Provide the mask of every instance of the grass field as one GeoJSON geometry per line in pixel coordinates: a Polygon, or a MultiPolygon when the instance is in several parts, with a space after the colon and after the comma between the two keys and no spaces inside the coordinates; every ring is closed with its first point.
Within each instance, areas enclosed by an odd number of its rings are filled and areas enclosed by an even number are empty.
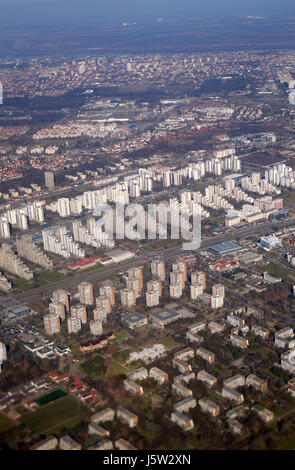
{"type": "Polygon", "coordinates": [[[286,281],[287,281],[294,278],[294,276],[288,269],[284,269],[284,268],[274,263],[269,263],[263,266],[262,267],[262,271],[266,271],[271,275],[278,277],[286,281]]]}
{"type": "Polygon", "coordinates": [[[16,286],[19,290],[24,291],[22,292],[28,291],[33,289],[33,287],[32,283],[24,279],[18,278],[15,282],[16,286]]]}
{"type": "Polygon", "coordinates": [[[106,376],[107,377],[118,376],[116,375],[126,374],[129,370],[122,365],[114,361],[113,361],[107,371],[106,376]]]}
{"type": "Polygon", "coordinates": [[[119,342],[124,338],[129,338],[131,336],[129,332],[127,330],[123,329],[119,329],[114,332],[115,338],[111,340],[111,343],[119,342]]]}
{"type": "Polygon", "coordinates": [[[280,439],[278,442],[277,440],[277,445],[279,450],[294,450],[295,446],[295,435],[291,437],[287,437],[280,439]]]}
{"type": "Polygon", "coordinates": [[[49,282],[56,282],[65,279],[67,276],[57,271],[42,271],[38,276],[41,280],[49,282]]]}
{"type": "Polygon", "coordinates": [[[143,243],[143,248],[149,251],[159,251],[165,249],[178,247],[182,242],[182,240],[171,240],[173,239],[165,240],[161,240],[156,240],[148,241],[145,243],[143,243]]]}
{"type": "Polygon", "coordinates": [[[267,359],[269,355],[269,354],[273,351],[268,348],[263,346],[259,346],[255,347],[252,347],[248,349],[248,352],[253,353],[257,353],[261,354],[261,356],[265,359],[267,359]]]}
{"type": "Polygon", "coordinates": [[[37,434],[49,434],[55,432],[57,432],[62,429],[75,427],[81,421],[80,414],[80,404],[72,396],[68,395],[55,401],[43,406],[34,412],[27,413],[19,420],[33,432],[37,434]]]}
{"type": "Polygon", "coordinates": [[[169,349],[176,347],[179,344],[170,336],[162,336],[157,342],[162,344],[169,349]]]}
{"type": "Polygon", "coordinates": [[[1,413],[0,414],[0,434],[1,434],[8,431],[10,429],[15,426],[15,423],[5,415],[1,413]]]}

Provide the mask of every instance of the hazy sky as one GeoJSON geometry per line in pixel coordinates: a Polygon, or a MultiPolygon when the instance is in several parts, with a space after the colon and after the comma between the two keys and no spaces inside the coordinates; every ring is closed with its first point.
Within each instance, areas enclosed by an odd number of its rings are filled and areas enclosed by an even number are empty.
{"type": "Polygon", "coordinates": [[[295,15],[294,0],[249,0],[0,0],[0,24],[10,26],[48,24],[83,24],[99,22],[106,20],[118,21],[130,18],[150,18],[154,16],[169,17],[180,15],[185,17],[203,15],[272,15],[295,15]]]}

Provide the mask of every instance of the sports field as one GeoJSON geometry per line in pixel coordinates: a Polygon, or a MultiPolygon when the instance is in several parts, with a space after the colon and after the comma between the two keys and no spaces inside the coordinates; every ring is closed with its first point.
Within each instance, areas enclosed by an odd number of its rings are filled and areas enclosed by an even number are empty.
{"type": "Polygon", "coordinates": [[[42,406],[54,401],[68,394],[64,391],[60,389],[57,389],[43,396],[38,399],[34,400],[41,406],[42,406]]]}
{"type": "Polygon", "coordinates": [[[34,433],[39,434],[48,434],[56,432],[62,429],[68,429],[74,427],[81,422],[80,411],[80,405],[76,399],[69,395],[68,395],[42,406],[37,410],[25,414],[19,421],[22,423],[34,433]]]}

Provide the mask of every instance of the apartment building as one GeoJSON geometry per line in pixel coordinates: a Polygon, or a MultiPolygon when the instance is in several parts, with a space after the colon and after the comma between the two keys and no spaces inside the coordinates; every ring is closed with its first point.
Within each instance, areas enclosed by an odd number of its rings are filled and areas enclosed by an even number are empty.
{"type": "Polygon", "coordinates": [[[260,392],[264,393],[266,392],[268,388],[268,384],[267,380],[260,378],[253,374],[249,374],[246,379],[246,384],[249,388],[251,386],[256,390],[260,392]]]}
{"type": "Polygon", "coordinates": [[[120,405],[117,409],[117,413],[116,414],[118,419],[129,426],[131,428],[135,427],[138,423],[138,416],[127,409],[121,406],[120,405]]]}
{"type": "Polygon", "coordinates": [[[226,387],[233,389],[235,389],[239,387],[243,387],[245,384],[245,377],[240,374],[237,374],[223,381],[223,386],[226,387]]]}
{"type": "Polygon", "coordinates": [[[196,400],[194,398],[190,397],[185,399],[184,399],[174,404],[173,407],[174,410],[183,413],[188,413],[191,408],[195,408],[197,404],[196,400]]]}
{"type": "Polygon", "coordinates": [[[244,400],[243,394],[235,390],[224,386],[222,389],[222,396],[233,402],[237,405],[241,404],[244,400]]]}
{"type": "Polygon", "coordinates": [[[218,416],[220,413],[220,406],[211,400],[205,397],[203,397],[198,400],[198,405],[200,406],[201,410],[213,416],[214,417],[218,416]]]}
{"type": "Polygon", "coordinates": [[[90,420],[94,423],[99,423],[104,422],[113,421],[115,417],[115,411],[111,408],[108,407],[91,416],[90,420]]]}
{"type": "Polygon", "coordinates": [[[210,374],[204,370],[202,370],[198,372],[197,376],[197,380],[198,380],[204,383],[207,387],[211,388],[217,385],[217,378],[211,374],[210,374]]]}
{"type": "Polygon", "coordinates": [[[215,359],[215,354],[209,351],[204,348],[201,347],[196,350],[196,356],[200,357],[204,360],[211,364],[212,363],[214,363],[215,359]]]}
{"type": "Polygon", "coordinates": [[[127,378],[123,382],[123,386],[126,391],[131,394],[137,396],[139,396],[143,394],[143,388],[135,382],[127,378]]]}
{"type": "Polygon", "coordinates": [[[179,426],[185,431],[189,431],[189,430],[193,429],[194,425],[194,421],[182,413],[178,412],[179,411],[175,411],[171,413],[171,421],[178,425],[179,426]]]}
{"type": "Polygon", "coordinates": [[[188,388],[183,385],[184,384],[178,383],[173,383],[172,386],[172,392],[184,398],[187,398],[192,396],[192,391],[188,388]]]}
{"type": "Polygon", "coordinates": [[[168,382],[169,378],[168,374],[160,369],[156,367],[152,367],[149,372],[149,377],[155,380],[158,384],[162,385],[167,382],[168,382]]]}

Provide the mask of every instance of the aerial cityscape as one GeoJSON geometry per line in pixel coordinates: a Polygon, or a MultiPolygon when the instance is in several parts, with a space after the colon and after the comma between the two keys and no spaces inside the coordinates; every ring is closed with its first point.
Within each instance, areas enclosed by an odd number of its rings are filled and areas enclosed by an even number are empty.
{"type": "Polygon", "coordinates": [[[295,450],[295,17],[272,17],[268,9],[267,14],[241,14],[237,17],[185,19],[170,15],[141,19],[114,20],[84,33],[84,23],[75,37],[75,26],[38,27],[18,26],[12,40],[13,23],[0,31],[0,450],[98,450],[102,451],[283,450],[295,450]],[[197,36],[192,33],[200,22],[197,36]]]}

